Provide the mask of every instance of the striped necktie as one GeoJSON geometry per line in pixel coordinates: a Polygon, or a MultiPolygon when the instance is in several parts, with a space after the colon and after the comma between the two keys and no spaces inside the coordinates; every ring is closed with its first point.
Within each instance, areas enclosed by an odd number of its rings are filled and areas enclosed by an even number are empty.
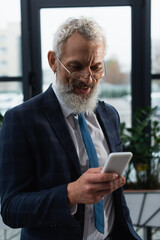
{"type": "MultiPolygon", "coordinates": [[[[99,167],[99,164],[97,155],[96,150],[91,137],[86,121],[83,113],[82,112],[79,116],[78,114],[78,120],[82,136],[85,147],[88,155],[89,161],[89,167],[92,168],[99,167]]],[[[103,202],[102,200],[97,203],[94,204],[94,214],[95,226],[98,231],[103,234],[104,234],[104,211],[103,202]]]]}

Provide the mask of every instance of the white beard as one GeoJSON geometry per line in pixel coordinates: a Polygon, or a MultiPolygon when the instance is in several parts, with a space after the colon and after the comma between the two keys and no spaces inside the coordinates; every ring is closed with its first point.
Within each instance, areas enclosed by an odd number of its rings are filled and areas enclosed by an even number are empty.
{"type": "Polygon", "coordinates": [[[91,92],[85,96],[83,94],[83,96],[76,94],[72,92],[73,88],[73,84],[72,83],[69,87],[67,84],[62,83],[61,79],[57,79],[56,85],[56,89],[58,94],[62,100],[65,106],[72,110],[73,113],[78,114],[79,114],[83,112],[90,112],[95,110],[97,103],[98,96],[99,92],[99,84],[94,85],[94,86],[95,87],[91,88],[91,92]]]}

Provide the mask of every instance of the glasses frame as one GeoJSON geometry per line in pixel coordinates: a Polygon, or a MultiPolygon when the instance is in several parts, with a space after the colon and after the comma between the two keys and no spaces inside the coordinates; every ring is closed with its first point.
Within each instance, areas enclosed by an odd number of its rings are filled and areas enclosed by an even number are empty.
{"type": "MultiPolygon", "coordinates": [[[[84,74],[86,73],[83,74],[82,72],[82,75],[84,79],[90,75],[91,75],[92,78],[96,80],[98,80],[102,78],[106,75],[106,70],[104,60],[103,63],[103,72],[102,77],[98,79],[94,78],[94,74],[97,74],[95,73],[92,74],[91,72],[84,74]]],[[[66,71],[70,74],[73,79],[74,79],[72,75],[74,73],[80,73],[78,72],[70,72],[60,60],[61,59],[57,58],[58,61],[66,71]]]]}

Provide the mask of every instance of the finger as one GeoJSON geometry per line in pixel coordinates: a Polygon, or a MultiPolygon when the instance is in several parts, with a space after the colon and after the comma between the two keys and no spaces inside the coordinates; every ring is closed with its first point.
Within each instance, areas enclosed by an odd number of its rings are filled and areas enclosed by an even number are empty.
{"type": "Polygon", "coordinates": [[[106,191],[106,194],[110,193],[116,190],[121,187],[126,183],[126,179],[123,177],[119,177],[119,178],[113,181],[101,184],[96,184],[95,190],[96,189],[98,190],[96,191],[106,191]],[[99,187],[99,190],[98,189],[99,187]]]}
{"type": "Polygon", "coordinates": [[[102,169],[102,167],[98,167],[96,168],[90,168],[85,172],[90,173],[101,173],[102,169]]]}
{"type": "Polygon", "coordinates": [[[90,193],[104,191],[106,191],[106,193],[111,192],[117,189],[125,184],[125,178],[123,177],[121,177],[117,179],[112,181],[107,182],[103,182],[97,183],[99,182],[93,182],[93,181],[87,185],[87,191],[90,193]]]}
{"type": "Polygon", "coordinates": [[[91,182],[96,183],[100,183],[112,181],[118,178],[118,174],[116,173],[104,173],[90,172],[88,176],[88,178],[89,178],[91,182]]]}
{"type": "Polygon", "coordinates": [[[113,180],[113,184],[112,189],[114,190],[118,189],[118,188],[123,186],[126,182],[126,181],[124,177],[120,177],[114,181],[113,180]]]}

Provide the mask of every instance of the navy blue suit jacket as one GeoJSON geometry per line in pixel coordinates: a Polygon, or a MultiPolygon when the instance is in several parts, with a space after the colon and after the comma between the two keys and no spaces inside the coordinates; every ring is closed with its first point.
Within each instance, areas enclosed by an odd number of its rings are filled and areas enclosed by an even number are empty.
{"type": "MultiPolygon", "coordinates": [[[[4,222],[12,228],[22,228],[21,240],[26,240],[82,240],[83,232],[84,208],[83,204],[78,204],[78,210],[74,217],[71,216],[67,198],[67,184],[79,178],[81,174],[80,163],[69,131],[63,115],[58,101],[50,85],[46,92],[37,96],[10,110],[5,115],[0,140],[0,182],[1,200],[2,208],[1,212],[4,222]]],[[[96,114],[108,143],[111,152],[121,151],[121,143],[119,133],[119,117],[114,108],[108,105],[103,102],[99,102],[97,107],[96,114]]],[[[121,239],[125,240],[140,239],[133,229],[124,197],[122,188],[114,192],[113,196],[116,216],[115,227],[113,233],[113,240],[121,239]]]]}

